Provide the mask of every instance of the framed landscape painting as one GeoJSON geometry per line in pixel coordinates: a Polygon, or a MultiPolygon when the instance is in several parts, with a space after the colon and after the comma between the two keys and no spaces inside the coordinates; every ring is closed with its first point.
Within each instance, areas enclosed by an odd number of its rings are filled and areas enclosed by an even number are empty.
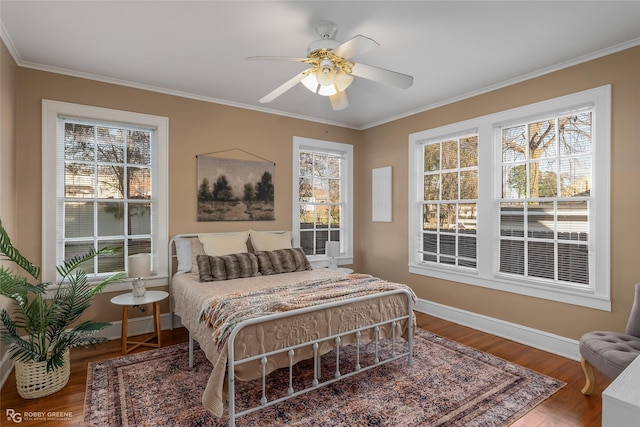
{"type": "Polygon", "coordinates": [[[242,160],[205,156],[197,156],[197,179],[198,183],[197,200],[197,221],[243,221],[274,220],[274,190],[273,177],[275,165],[271,162],[242,160]]]}

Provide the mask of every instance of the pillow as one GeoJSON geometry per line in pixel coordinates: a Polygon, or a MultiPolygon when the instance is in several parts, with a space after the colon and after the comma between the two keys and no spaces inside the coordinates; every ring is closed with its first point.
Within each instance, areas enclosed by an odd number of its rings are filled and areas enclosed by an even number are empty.
{"type": "Polygon", "coordinates": [[[267,275],[310,270],[311,266],[304,252],[301,248],[289,248],[270,251],[260,251],[255,253],[258,260],[260,274],[267,275]]]}
{"type": "Polygon", "coordinates": [[[240,253],[236,254],[228,255],[218,257],[224,260],[224,263],[226,271],[227,280],[238,278],[252,277],[259,275],[259,269],[257,257],[252,253],[240,253]]]}
{"type": "Polygon", "coordinates": [[[247,246],[248,232],[239,232],[235,233],[213,234],[204,234],[198,235],[198,238],[202,244],[206,254],[210,256],[218,256],[248,252],[247,246]]]}
{"type": "Polygon", "coordinates": [[[186,273],[192,271],[191,246],[191,238],[182,237],[184,238],[175,238],[174,241],[176,253],[177,261],[177,268],[176,273],[186,273]]]}
{"type": "Polygon", "coordinates": [[[197,255],[206,255],[202,244],[198,238],[191,238],[191,250],[192,268],[191,272],[195,273],[199,271],[199,267],[197,261],[197,255]]]}
{"type": "Polygon", "coordinates": [[[196,256],[197,261],[199,278],[200,282],[216,281],[225,280],[227,279],[225,264],[223,259],[219,257],[212,257],[205,254],[196,256]]]}
{"type": "Polygon", "coordinates": [[[218,281],[249,277],[260,275],[257,256],[252,253],[241,253],[221,256],[197,255],[199,282],[218,281]]]}
{"type": "Polygon", "coordinates": [[[271,251],[279,249],[292,248],[292,236],[290,231],[278,232],[263,232],[252,230],[249,231],[251,243],[255,251],[271,251]]]}

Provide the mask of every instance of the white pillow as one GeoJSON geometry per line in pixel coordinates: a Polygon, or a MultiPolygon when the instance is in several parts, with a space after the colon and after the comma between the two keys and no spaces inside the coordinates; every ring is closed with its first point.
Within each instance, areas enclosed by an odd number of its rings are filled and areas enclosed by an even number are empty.
{"type": "Polygon", "coordinates": [[[177,262],[177,269],[176,273],[182,273],[191,272],[192,268],[191,251],[191,238],[182,237],[184,238],[174,238],[174,242],[176,250],[177,262]]]}
{"type": "Polygon", "coordinates": [[[292,236],[290,231],[278,232],[265,232],[250,230],[250,235],[252,246],[255,251],[271,251],[280,249],[292,248],[292,236]]]}
{"type": "Polygon", "coordinates": [[[198,235],[198,237],[203,246],[205,253],[210,256],[220,256],[239,253],[244,253],[248,252],[247,243],[249,232],[245,231],[246,232],[205,234],[198,235]]]}

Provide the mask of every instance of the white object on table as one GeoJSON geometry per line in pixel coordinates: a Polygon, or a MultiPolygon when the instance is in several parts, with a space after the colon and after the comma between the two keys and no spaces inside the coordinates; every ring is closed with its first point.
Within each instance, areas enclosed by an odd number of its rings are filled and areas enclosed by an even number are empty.
{"type": "Polygon", "coordinates": [[[160,313],[159,302],[163,300],[169,296],[168,292],[162,291],[148,291],[142,296],[136,296],[132,293],[117,295],[111,299],[111,303],[123,306],[122,333],[121,332],[122,349],[122,353],[126,354],[141,346],[156,347],[161,347],[161,336],[160,313]],[[128,308],[134,306],[143,305],[146,304],[153,304],[154,330],[154,335],[143,341],[129,341],[127,334],[128,320],[128,308]],[[157,343],[149,343],[153,338],[157,338],[157,343]],[[128,344],[134,344],[129,349],[128,344]]]}
{"type": "Polygon", "coordinates": [[[602,427],[613,427],[637,425],[640,413],[640,373],[640,355],[602,392],[602,427]]]}
{"type": "Polygon", "coordinates": [[[346,274],[350,274],[354,272],[354,270],[349,268],[346,268],[340,267],[335,270],[346,274]]]}

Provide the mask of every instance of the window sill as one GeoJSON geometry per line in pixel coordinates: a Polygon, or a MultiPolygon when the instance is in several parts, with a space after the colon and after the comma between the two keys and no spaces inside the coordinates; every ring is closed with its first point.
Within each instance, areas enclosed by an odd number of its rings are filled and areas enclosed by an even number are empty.
{"type": "Polygon", "coordinates": [[[536,284],[530,284],[522,282],[516,284],[512,281],[497,277],[487,277],[472,273],[465,273],[454,271],[450,271],[443,269],[431,268],[420,265],[410,264],[409,269],[410,273],[446,280],[471,285],[549,300],[569,304],[587,307],[605,311],[611,311],[611,302],[609,298],[597,295],[576,289],[542,287],[536,284]]]}

